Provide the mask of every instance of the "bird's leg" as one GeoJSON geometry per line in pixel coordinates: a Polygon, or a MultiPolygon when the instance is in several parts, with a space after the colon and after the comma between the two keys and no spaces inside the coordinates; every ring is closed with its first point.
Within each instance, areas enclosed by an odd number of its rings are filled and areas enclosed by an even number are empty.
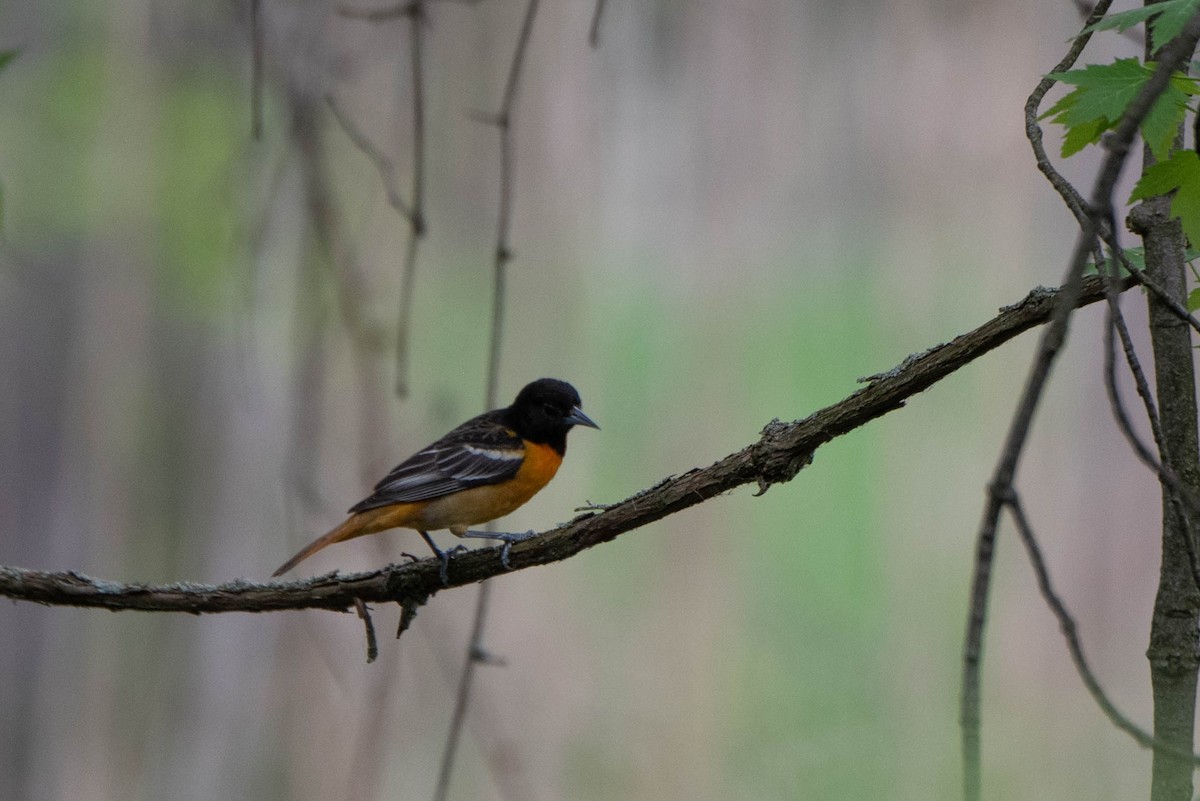
{"type": "Polygon", "coordinates": [[[513,533],[482,531],[469,531],[462,532],[461,537],[499,540],[504,542],[501,553],[501,563],[506,570],[510,570],[509,555],[512,544],[535,536],[536,532],[532,530],[522,533],[513,533]]]}
{"type": "Polygon", "coordinates": [[[440,550],[426,531],[422,530],[418,532],[431,548],[441,563],[439,574],[443,584],[448,586],[448,568],[450,555],[459,550],[464,550],[463,546],[459,545],[446,551],[440,550]]]}

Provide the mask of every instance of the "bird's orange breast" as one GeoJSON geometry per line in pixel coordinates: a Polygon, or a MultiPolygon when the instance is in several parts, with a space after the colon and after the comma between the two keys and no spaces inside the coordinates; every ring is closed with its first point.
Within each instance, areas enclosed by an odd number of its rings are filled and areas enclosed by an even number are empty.
{"type": "Polygon", "coordinates": [[[509,514],[529,500],[553,478],[562,462],[562,457],[552,448],[546,445],[525,442],[523,461],[515,476],[498,483],[471,488],[425,502],[420,510],[414,509],[404,516],[407,520],[392,525],[427,530],[449,529],[457,534],[473,525],[481,524],[509,514]]]}

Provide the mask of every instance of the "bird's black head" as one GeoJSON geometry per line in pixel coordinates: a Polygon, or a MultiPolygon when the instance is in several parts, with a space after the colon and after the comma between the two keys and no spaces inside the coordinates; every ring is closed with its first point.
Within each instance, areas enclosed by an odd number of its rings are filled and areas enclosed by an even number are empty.
{"type": "Polygon", "coordinates": [[[522,438],[538,443],[548,444],[561,454],[565,453],[567,432],[576,424],[598,429],[598,425],[582,412],[580,395],[569,383],[555,379],[543,378],[526,385],[507,411],[514,429],[522,438]]]}

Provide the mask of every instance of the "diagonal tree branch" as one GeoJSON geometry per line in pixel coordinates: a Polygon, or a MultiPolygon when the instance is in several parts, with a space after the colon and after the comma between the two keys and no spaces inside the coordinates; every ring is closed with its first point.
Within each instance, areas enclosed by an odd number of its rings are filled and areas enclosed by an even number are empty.
{"type": "MultiPolygon", "coordinates": [[[[1050,320],[1064,292],[1038,287],[1020,302],[1002,309],[993,319],[951,341],[910,356],[893,369],[862,380],[867,384],[842,400],[796,422],[769,422],[759,440],[707,467],[672,476],[631,497],[575,519],[535,537],[513,545],[509,559],[514,570],[553,563],[743,485],[758,484],[760,494],[773,484],[791,480],[820,446],[904,405],[906,400],[1025,331],[1050,320]]],[[[182,583],[164,585],[126,584],[91,578],[75,572],[54,573],[0,565],[0,596],[39,603],[124,610],[191,613],[262,612],[316,608],[343,611],[355,609],[357,603],[397,602],[412,612],[443,588],[436,558],[410,564],[392,565],[374,572],[345,575],[334,573],[292,582],[254,583],[241,579],[218,585],[182,583]]],[[[483,548],[456,555],[450,564],[449,587],[469,585],[504,573],[497,548],[483,548]]],[[[1094,276],[1084,279],[1075,302],[1079,307],[1104,299],[1103,279],[1094,276]]],[[[1134,284],[1130,277],[1117,286],[1124,291],[1134,284]]]]}

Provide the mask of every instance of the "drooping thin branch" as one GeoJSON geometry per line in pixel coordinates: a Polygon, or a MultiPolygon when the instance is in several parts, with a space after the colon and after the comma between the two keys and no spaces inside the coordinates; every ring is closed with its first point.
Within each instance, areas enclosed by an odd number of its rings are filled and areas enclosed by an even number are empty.
{"type": "Polygon", "coordinates": [[[254,140],[261,140],[262,136],[263,98],[264,31],[261,17],[261,0],[250,0],[250,28],[252,44],[251,107],[251,135],[254,140]]]}
{"type": "MultiPolygon", "coordinates": [[[[820,446],[904,405],[906,400],[1025,331],[1050,320],[1064,291],[1038,288],[979,327],[950,341],[909,357],[894,368],[871,377],[866,384],[842,400],[794,423],[771,422],[758,440],[708,466],[668,478],[631,497],[514,545],[509,556],[513,570],[554,563],[745,484],[757,484],[760,490],[792,479],[820,446]]],[[[356,598],[368,603],[398,603],[405,607],[405,620],[410,621],[417,608],[442,589],[439,561],[432,558],[371,572],[341,576],[335,573],[289,582],[253,583],[242,579],[218,585],[183,583],[165,585],[125,584],[91,578],[74,572],[55,573],[0,566],[0,596],[37,603],[125,610],[192,613],[259,612],[316,608],[343,611],[353,608],[356,598]]],[[[465,586],[506,573],[499,561],[500,548],[483,548],[455,555],[450,564],[449,587],[465,586]]],[[[1082,306],[1104,299],[1102,279],[1094,276],[1084,280],[1075,303],[1082,306]]],[[[1128,278],[1120,286],[1132,286],[1128,278]]]]}
{"type": "Polygon", "coordinates": [[[1191,533],[1194,529],[1192,521],[1196,512],[1200,512],[1200,502],[1183,483],[1173,468],[1163,433],[1154,399],[1114,292],[1107,292],[1107,301],[1109,309],[1106,321],[1105,344],[1105,382],[1114,416],[1135,454],[1155,472],[1176,514],[1189,534],[1185,541],[1194,582],[1200,587],[1200,563],[1191,533]],[[1126,362],[1135,381],[1135,385],[1151,429],[1153,438],[1161,458],[1155,456],[1138,435],[1121,400],[1116,381],[1114,332],[1120,338],[1126,362]]]}
{"type": "MultiPolygon", "coordinates": [[[[501,105],[495,119],[499,134],[500,195],[497,218],[497,232],[493,266],[493,300],[485,408],[490,409],[498,405],[499,373],[506,301],[506,278],[507,266],[512,257],[510,239],[515,177],[513,130],[513,119],[520,81],[538,7],[538,0],[529,0],[510,67],[501,105]]],[[[434,801],[444,801],[448,795],[450,782],[465,722],[476,666],[492,661],[483,643],[492,590],[491,583],[483,582],[479,588],[470,638],[464,659],[450,725],[440,764],[438,781],[435,788],[434,801]]]]}
{"type": "Polygon", "coordinates": [[[1188,534],[1186,544],[1193,579],[1200,588],[1200,564],[1192,533],[1194,516],[1200,516],[1200,499],[1185,485],[1172,465],[1154,397],[1123,315],[1114,282],[1118,275],[1117,264],[1121,263],[1135,279],[1144,278],[1143,271],[1133,270],[1121,247],[1115,218],[1109,217],[1105,241],[1112,257],[1106,262],[1098,246],[1093,260],[1098,265],[1109,264],[1105,286],[1107,308],[1105,335],[1105,380],[1111,408],[1119,426],[1136,455],[1155,472],[1167,498],[1188,534]],[[1126,363],[1134,380],[1159,456],[1155,456],[1137,433],[1121,399],[1116,379],[1114,334],[1120,339],[1126,363]]]}
{"type": "Polygon", "coordinates": [[[1168,83],[1172,75],[1189,57],[1200,34],[1200,13],[1186,23],[1183,32],[1164,48],[1154,72],[1132,101],[1113,132],[1104,141],[1106,154],[1089,200],[1080,235],[1068,267],[1060,298],[1060,304],[1043,334],[988,489],[988,496],[977,536],[975,560],[966,633],[964,638],[961,713],[964,797],[969,801],[978,801],[980,794],[981,752],[981,657],[995,538],[1003,497],[1013,490],[1017,465],[1028,436],[1034,415],[1058,352],[1064,345],[1075,300],[1082,287],[1084,269],[1105,221],[1113,218],[1112,193],[1140,124],[1168,83]]]}
{"type": "Polygon", "coordinates": [[[1004,503],[1013,519],[1020,537],[1025,547],[1035,574],[1040,593],[1057,619],[1075,668],[1086,688],[1102,711],[1116,727],[1128,734],[1141,746],[1170,753],[1200,765],[1200,755],[1180,750],[1158,739],[1134,723],[1117,709],[1104,691],[1086,659],[1079,636],[1076,622],[1053,587],[1042,552],[1017,494],[1013,493],[1004,499],[1004,503]]]}
{"type": "MultiPolygon", "coordinates": [[[[1151,277],[1143,270],[1130,269],[1138,283],[1152,293],[1159,302],[1163,304],[1166,309],[1200,333],[1200,321],[1188,309],[1173,298],[1151,277]]],[[[1129,269],[1126,259],[1127,270],[1129,269]]]]}
{"type": "MultiPolygon", "coordinates": [[[[395,392],[400,398],[408,395],[412,301],[420,242],[426,233],[426,221],[424,215],[425,127],[425,111],[422,48],[423,0],[415,0],[404,5],[403,10],[410,20],[410,46],[413,106],[413,152],[411,199],[406,203],[397,186],[396,166],[393,160],[372,143],[340,107],[333,95],[327,95],[326,100],[339,125],[351,140],[375,165],[380,175],[388,202],[409,224],[409,235],[401,267],[400,295],[396,339],[396,365],[395,392]]],[[[342,14],[367,19],[390,19],[397,15],[381,15],[369,12],[354,13],[344,8],[342,14]]]]}
{"type": "Polygon", "coordinates": [[[493,117],[479,118],[496,126],[499,132],[500,195],[497,224],[497,236],[494,257],[494,283],[491,344],[489,354],[488,387],[498,386],[499,350],[500,346],[505,302],[506,270],[512,255],[509,239],[513,206],[512,198],[514,189],[515,161],[512,132],[514,110],[527,50],[540,0],[529,0],[526,9],[513,58],[508,73],[500,109],[493,117]]]}
{"type": "Polygon", "coordinates": [[[413,0],[409,16],[410,30],[410,66],[413,104],[412,121],[412,172],[410,234],[403,263],[397,324],[395,393],[400,397],[407,397],[410,368],[410,336],[417,260],[419,244],[426,232],[424,213],[426,142],[423,52],[424,6],[422,0],[413,0]]]}
{"type": "MultiPolygon", "coordinates": [[[[418,2],[426,2],[426,0],[404,0],[392,5],[375,8],[369,8],[350,5],[338,5],[337,12],[340,16],[376,22],[391,20],[407,16],[412,13],[414,5],[418,2]]],[[[440,2],[467,5],[476,5],[483,0],[440,0],[440,2]]]]}
{"type": "Polygon", "coordinates": [[[607,0],[596,0],[591,21],[588,40],[591,47],[597,48],[599,44],[599,34],[600,26],[607,0]]]}
{"type": "Polygon", "coordinates": [[[385,154],[358,128],[344,111],[334,95],[327,93],[325,100],[335,119],[354,145],[372,161],[380,175],[388,203],[403,217],[411,223],[415,216],[413,209],[402,197],[397,187],[396,178],[396,167],[392,159],[385,154]]]}
{"type": "Polygon", "coordinates": [[[381,333],[377,325],[364,314],[366,282],[334,201],[323,138],[323,126],[319,125],[318,102],[300,87],[290,87],[287,95],[293,115],[292,135],[300,160],[307,209],[316,241],[338,278],[338,301],[342,319],[361,351],[374,351],[380,347],[381,333]]]}
{"type": "MultiPolygon", "coordinates": [[[[1115,228],[1115,224],[1111,221],[1100,234],[1103,243],[1110,249],[1112,257],[1128,275],[1132,275],[1139,284],[1154,296],[1172,314],[1200,333],[1200,321],[1185,306],[1174,299],[1143,269],[1133,264],[1121,247],[1115,228]]],[[[1099,266],[1106,262],[1102,257],[1095,262],[1099,266]]]]}
{"type": "Polygon", "coordinates": [[[469,642],[458,684],[450,723],[440,763],[438,776],[434,794],[435,801],[443,801],[447,797],[458,748],[465,722],[476,666],[487,661],[486,652],[481,650],[488,610],[490,606],[491,584],[486,581],[481,583],[477,594],[469,642]]]}
{"type": "MultiPolygon", "coordinates": [[[[1039,123],[1039,112],[1041,103],[1048,92],[1058,81],[1050,77],[1044,77],[1029,96],[1024,107],[1025,127],[1026,135],[1034,151],[1036,165],[1063,200],[1080,225],[1084,225],[1087,215],[1086,202],[1072,184],[1054,167],[1045,149],[1042,129],[1039,123]]],[[[1064,56],[1051,72],[1058,73],[1070,70],[1090,40],[1092,33],[1080,32],[1064,56]]],[[[1113,0],[1100,0],[1085,18],[1083,30],[1101,19],[1107,11],[1113,0]]]]}
{"type": "Polygon", "coordinates": [[[348,5],[339,5],[336,12],[341,16],[348,18],[377,22],[397,19],[410,14],[410,2],[401,2],[394,5],[377,8],[365,8],[348,5]]]}
{"type": "Polygon", "coordinates": [[[425,0],[412,0],[392,7],[380,9],[361,9],[353,7],[339,7],[339,14],[346,17],[378,22],[405,17],[409,20],[410,68],[412,103],[412,183],[408,203],[401,197],[396,180],[396,165],[392,159],[384,154],[351,122],[329,95],[328,102],[339,124],[355,144],[375,164],[383,182],[388,202],[409,223],[409,235],[401,267],[401,280],[396,333],[396,372],[394,390],[400,398],[408,396],[410,364],[410,335],[416,270],[420,242],[428,231],[424,212],[424,193],[426,152],[425,89],[423,58],[423,27],[425,23],[425,0]]]}

